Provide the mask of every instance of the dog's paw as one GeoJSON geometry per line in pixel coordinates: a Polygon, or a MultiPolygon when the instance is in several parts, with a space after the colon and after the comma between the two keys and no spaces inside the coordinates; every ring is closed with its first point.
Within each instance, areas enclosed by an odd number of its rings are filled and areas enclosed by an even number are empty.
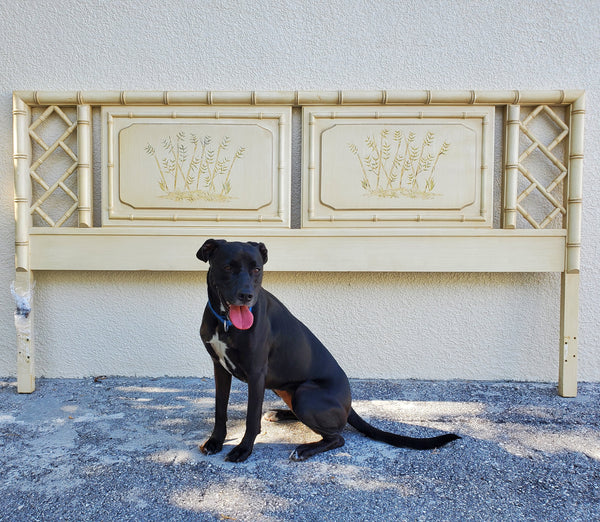
{"type": "Polygon", "coordinates": [[[293,461],[303,461],[317,454],[335,449],[344,446],[345,442],[344,438],[339,433],[317,442],[308,443],[300,445],[290,454],[289,458],[293,461]]]}
{"type": "Polygon", "coordinates": [[[223,442],[215,439],[211,437],[200,446],[200,451],[205,454],[210,455],[215,454],[221,451],[223,446],[223,442]]]}
{"type": "Polygon", "coordinates": [[[226,456],[224,460],[231,462],[243,462],[249,457],[252,452],[253,447],[247,447],[240,444],[232,449],[226,456]]]}

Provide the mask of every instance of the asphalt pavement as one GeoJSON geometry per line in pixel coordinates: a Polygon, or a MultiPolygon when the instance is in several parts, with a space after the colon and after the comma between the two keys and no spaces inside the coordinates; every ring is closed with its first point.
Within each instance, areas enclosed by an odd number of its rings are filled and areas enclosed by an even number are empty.
{"type": "MultiPolygon", "coordinates": [[[[297,444],[317,440],[317,436],[301,424],[264,422],[253,453],[245,463],[235,464],[224,461],[225,452],[239,442],[244,430],[246,387],[235,382],[231,396],[226,450],[218,455],[204,456],[197,447],[212,431],[215,383],[210,379],[101,377],[84,379],[38,379],[35,394],[17,395],[14,379],[0,379],[0,520],[13,521],[133,521],[224,520],[253,521],[453,521],[482,520],[591,521],[600,519],[600,384],[580,384],[578,397],[569,399],[558,397],[555,384],[505,382],[352,380],[355,409],[374,425],[389,430],[417,437],[455,431],[463,438],[432,452],[400,449],[367,439],[350,427],[344,432],[346,446],[299,463],[287,458],[297,444]]],[[[284,404],[268,391],[264,409],[284,404]]]]}

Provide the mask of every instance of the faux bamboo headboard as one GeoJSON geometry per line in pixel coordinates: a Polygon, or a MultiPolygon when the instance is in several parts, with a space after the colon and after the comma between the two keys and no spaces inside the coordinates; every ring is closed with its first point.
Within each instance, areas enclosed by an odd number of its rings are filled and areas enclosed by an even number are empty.
{"type": "Polygon", "coordinates": [[[35,388],[32,293],[35,270],[200,270],[192,254],[201,240],[210,236],[268,242],[271,270],[292,271],[561,272],[559,394],[576,396],[578,302],[584,107],[583,91],[547,91],[197,92],[14,92],[14,137],[16,244],[16,277],[15,286],[19,392],[31,392],[35,388]],[[302,127],[301,198],[292,198],[292,109],[301,109],[302,127]],[[93,174],[92,150],[101,154],[101,172],[93,174]],[[101,210],[92,215],[95,187],[101,210]],[[502,163],[500,176],[494,176],[494,163],[502,163]],[[503,135],[494,137],[497,119],[503,135]],[[313,255],[326,246],[328,256],[313,255]],[[300,208],[294,223],[291,207],[300,208]]]}

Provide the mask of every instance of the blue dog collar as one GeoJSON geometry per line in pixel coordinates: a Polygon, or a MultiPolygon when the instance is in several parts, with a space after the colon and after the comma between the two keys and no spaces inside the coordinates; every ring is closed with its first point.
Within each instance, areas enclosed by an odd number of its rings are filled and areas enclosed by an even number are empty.
{"type": "MultiPolygon", "coordinates": [[[[228,316],[224,316],[220,314],[215,310],[209,300],[208,299],[207,304],[209,308],[215,317],[218,321],[222,322],[225,332],[227,332],[230,326],[234,325],[233,324],[230,320],[228,316]]],[[[252,312],[253,306],[248,309],[252,312]]]]}

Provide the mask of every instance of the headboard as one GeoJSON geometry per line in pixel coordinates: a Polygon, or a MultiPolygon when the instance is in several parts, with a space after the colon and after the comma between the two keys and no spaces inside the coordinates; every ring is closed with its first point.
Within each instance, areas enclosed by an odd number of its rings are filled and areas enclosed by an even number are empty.
{"type": "Polygon", "coordinates": [[[558,392],[564,396],[576,396],[578,305],[582,187],[584,91],[380,91],[268,92],[63,92],[15,91],[13,98],[15,189],[15,282],[18,391],[28,393],[35,389],[32,294],[35,270],[202,270],[191,254],[206,237],[268,241],[271,271],[561,272],[561,290],[558,392]],[[301,169],[292,169],[292,114],[301,117],[301,169]],[[92,154],[101,155],[101,169],[94,173],[92,154]],[[327,256],[314,255],[326,246],[327,256]]]}

